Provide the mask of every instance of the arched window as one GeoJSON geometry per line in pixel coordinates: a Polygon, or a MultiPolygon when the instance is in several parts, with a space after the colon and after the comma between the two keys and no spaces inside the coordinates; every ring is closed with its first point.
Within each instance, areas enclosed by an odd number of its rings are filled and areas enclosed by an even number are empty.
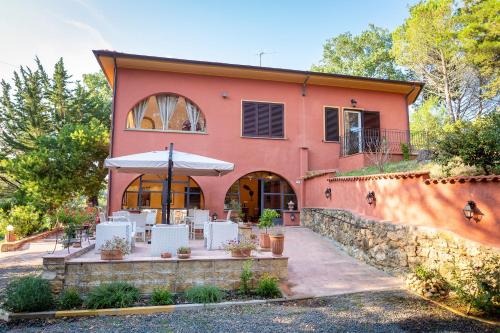
{"type": "Polygon", "coordinates": [[[144,99],[135,105],[129,112],[127,118],[127,129],[143,129],[163,131],[206,132],[206,122],[205,117],[201,111],[195,103],[184,97],[172,94],[158,94],[144,99]]]}

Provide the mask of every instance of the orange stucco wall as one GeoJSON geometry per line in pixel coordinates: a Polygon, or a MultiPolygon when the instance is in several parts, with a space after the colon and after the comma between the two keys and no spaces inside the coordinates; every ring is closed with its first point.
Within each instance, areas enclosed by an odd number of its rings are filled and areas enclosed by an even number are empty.
{"type": "Polygon", "coordinates": [[[381,220],[387,220],[398,223],[426,226],[450,230],[463,237],[500,248],[500,182],[460,183],[452,183],[425,184],[422,178],[392,179],[380,179],[327,182],[328,176],[322,176],[306,180],[305,185],[306,198],[304,207],[315,208],[332,208],[347,209],[362,215],[374,217],[381,220]],[[474,200],[485,215],[479,223],[471,222],[464,218],[462,210],[468,200],[474,200]],[[370,206],[365,198],[369,191],[374,191],[376,196],[376,206],[370,206]],[[331,199],[326,199],[324,193],[326,188],[331,188],[332,192],[331,199]]]}
{"type": "MultiPolygon", "coordinates": [[[[404,95],[360,90],[318,86],[307,86],[307,96],[302,96],[302,84],[194,75],[119,68],[117,77],[112,152],[113,157],[154,150],[162,150],[172,141],[175,145],[175,149],[211,157],[235,163],[235,171],[222,177],[194,177],[204,193],[206,208],[222,216],[224,196],[232,183],[247,173],[263,170],[273,172],[285,178],[293,187],[298,197],[298,208],[302,207],[303,193],[302,184],[296,183],[307,170],[338,168],[339,164],[339,143],[323,143],[323,106],[350,107],[350,99],[356,99],[358,108],[380,112],[382,128],[407,130],[406,104],[404,95]],[[199,106],[206,118],[208,134],[172,133],[126,130],[126,117],[130,109],[143,98],[157,93],[173,93],[187,97],[199,106]],[[242,99],[285,103],[285,140],[241,138],[241,103],[242,99]],[[222,98],[222,92],[227,92],[228,98],[222,98]]],[[[137,175],[112,173],[109,208],[111,212],[120,209],[122,195],[127,186],[137,175]]]]}

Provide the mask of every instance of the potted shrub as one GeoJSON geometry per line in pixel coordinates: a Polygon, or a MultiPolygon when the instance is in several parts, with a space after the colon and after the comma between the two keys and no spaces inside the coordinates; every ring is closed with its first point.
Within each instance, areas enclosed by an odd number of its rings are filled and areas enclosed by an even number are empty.
{"type": "Polygon", "coordinates": [[[271,233],[269,237],[270,237],[270,242],[272,253],[275,256],[281,256],[283,252],[284,248],[284,232],[283,228],[275,228],[271,233]]]}
{"type": "Polygon", "coordinates": [[[224,249],[228,252],[230,252],[232,257],[247,257],[251,256],[251,251],[256,249],[256,245],[251,241],[244,238],[243,239],[238,241],[234,240],[229,241],[228,243],[224,245],[224,249]]]}
{"type": "Polygon", "coordinates": [[[100,248],[101,254],[101,260],[122,260],[123,256],[130,253],[130,247],[128,241],[123,238],[115,236],[111,240],[107,240],[100,248]]]}
{"type": "Polygon", "coordinates": [[[260,247],[263,249],[268,249],[271,247],[270,242],[270,238],[268,233],[268,229],[273,226],[273,220],[280,217],[279,213],[272,209],[264,209],[264,210],[260,217],[258,226],[260,230],[264,229],[266,231],[264,232],[260,232],[260,247]]]}
{"type": "Polygon", "coordinates": [[[180,259],[186,259],[190,258],[191,254],[191,249],[188,247],[179,247],[177,251],[177,257],[180,259]]]}

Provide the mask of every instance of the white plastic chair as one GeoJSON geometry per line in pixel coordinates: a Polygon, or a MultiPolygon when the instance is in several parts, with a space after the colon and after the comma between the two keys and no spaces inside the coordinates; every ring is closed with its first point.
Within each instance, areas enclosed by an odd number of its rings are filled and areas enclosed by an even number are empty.
{"type": "Polygon", "coordinates": [[[151,243],[151,256],[159,256],[165,252],[169,252],[173,255],[175,255],[179,247],[187,247],[189,244],[189,226],[185,224],[173,225],[160,224],[152,226],[151,243]]]}
{"type": "Polygon", "coordinates": [[[140,235],[143,242],[147,241],[146,240],[146,226],[147,220],[149,213],[145,212],[142,212],[138,214],[130,214],[129,219],[129,221],[134,222],[135,222],[135,228],[134,233],[135,231],[135,236],[136,238],[139,234],[140,235]]]}
{"type": "Polygon", "coordinates": [[[230,221],[224,222],[211,222],[207,224],[206,228],[207,232],[206,239],[206,249],[211,250],[222,249],[224,245],[228,242],[233,240],[236,241],[238,240],[238,224],[230,221]]]}
{"type": "Polygon", "coordinates": [[[104,223],[107,222],[107,221],[105,213],[101,211],[100,213],[99,211],[99,217],[100,223],[104,223]]]}
{"type": "Polygon", "coordinates": [[[195,210],[194,213],[191,226],[191,239],[195,239],[196,230],[204,230],[205,228],[204,226],[206,222],[209,222],[209,210],[195,210]]]}
{"type": "Polygon", "coordinates": [[[147,216],[145,230],[147,233],[151,233],[151,230],[152,226],[156,225],[157,214],[157,210],[155,209],[149,209],[147,210],[143,210],[144,213],[145,211],[148,215],[147,216]]]}

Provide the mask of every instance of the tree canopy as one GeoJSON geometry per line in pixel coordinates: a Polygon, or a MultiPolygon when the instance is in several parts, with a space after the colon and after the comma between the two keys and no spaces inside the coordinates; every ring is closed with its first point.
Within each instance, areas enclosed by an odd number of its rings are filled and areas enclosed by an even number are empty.
{"type": "Polygon", "coordinates": [[[40,209],[55,209],[67,200],[83,195],[95,200],[106,176],[103,162],[108,153],[108,138],[110,118],[111,92],[102,74],[88,74],[83,76],[83,81],[72,81],[61,58],[55,65],[53,75],[49,76],[37,58],[35,70],[24,66],[14,72],[12,84],[2,80],[2,97],[0,101],[0,146],[2,153],[0,157],[0,189],[3,196],[12,199],[18,204],[31,204],[40,209]]]}
{"type": "Polygon", "coordinates": [[[380,28],[370,24],[368,28],[359,35],[354,36],[349,32],[344,33],[327,40],[323,46],[323,57],[319,64],[311,66],[313,71],[342,74],[361,76],[388,79],[395,79],[404,80],[409,78],[409,74],[405,72],[397,66],[391,53],[392,43],[391,33],[386,29],[380,28]]]}

